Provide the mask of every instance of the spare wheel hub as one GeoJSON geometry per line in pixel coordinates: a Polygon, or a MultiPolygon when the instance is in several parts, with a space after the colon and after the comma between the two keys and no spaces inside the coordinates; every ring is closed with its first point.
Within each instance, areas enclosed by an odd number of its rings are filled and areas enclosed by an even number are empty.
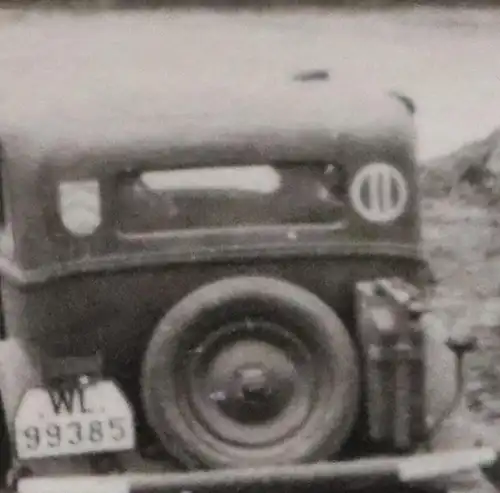
{"type": "Polygon", "coordinates": [[[300,341],[293,336],[291,332],[275,324],[263,321],[255,322],[247,320],[220,329],[213,334],[196,350],[190,366],[190,395],[194,411],[207,428],[222,439],[244,445],[262,445],[283,440],[301,426],[306,419],[314,402],[314,374],[310,365],[310,354],[300,341]]]}

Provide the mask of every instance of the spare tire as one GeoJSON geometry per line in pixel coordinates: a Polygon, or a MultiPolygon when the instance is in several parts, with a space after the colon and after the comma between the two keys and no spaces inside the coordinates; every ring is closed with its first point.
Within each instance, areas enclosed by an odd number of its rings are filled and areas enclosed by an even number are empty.
{"type": "Polygon", "coordinates": [[[325,458],[339,451],[352,430],[358,412],[360,387],[358,358],[349,334],[339,318],[331,308],[312,293],[288,282],[271,278],[253,276],[228,278],[201,287],[185,297],[166,314],[157,327],[145,355],[141,385],[145,411],[150,424],[168,452],[182,461],[189,467],[238,467],[306,462],[325,458]]]}

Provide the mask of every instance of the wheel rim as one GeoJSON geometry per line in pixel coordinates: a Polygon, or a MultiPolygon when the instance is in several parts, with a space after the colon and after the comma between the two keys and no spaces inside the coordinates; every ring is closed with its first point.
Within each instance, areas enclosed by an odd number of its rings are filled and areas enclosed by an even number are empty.
{"type": "Polygon", "coordinates": [[[318,377],[310,348],[290,331],[280,325],[266,321],[247,318],[246,319],[225,325],[212,333],[192,352],[178,385],[183,406],[202,427],[220,441],[242,448],[257,448],[268,447],[284,441],[293,436],[306,422],[318,398],[315,382],[318,377]]]}

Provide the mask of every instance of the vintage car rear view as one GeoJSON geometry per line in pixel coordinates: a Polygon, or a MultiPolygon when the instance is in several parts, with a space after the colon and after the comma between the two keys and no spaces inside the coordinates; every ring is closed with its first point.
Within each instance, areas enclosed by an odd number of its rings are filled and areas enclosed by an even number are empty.
{"type": "Polygon", "coordinates": [[[344,90],[332,80],[285,79],[243,87],[225,80],[199,90],[194,83],[173,91],[155,109],[113,120],[100,113],[79,118],[69,106],[42,121],[18,122],[1,135],[3,226],[1,241],[2,319],[0,355],[3,440],[2,480],[17,491],[195,491],[201,489],[294,486],[321,483],[346,490],[375,485],[398,488],[446,489],[446,481],[455,471],[493,470],[497,452],[469,441],[453,448],[438,441],[445,417],[451,419],[462,386],[455,365],[472,346],[469,340],[441,341],[421,319],[425,310],[416,173],[414,107],[407,97],[388,92],[344,90]]]}

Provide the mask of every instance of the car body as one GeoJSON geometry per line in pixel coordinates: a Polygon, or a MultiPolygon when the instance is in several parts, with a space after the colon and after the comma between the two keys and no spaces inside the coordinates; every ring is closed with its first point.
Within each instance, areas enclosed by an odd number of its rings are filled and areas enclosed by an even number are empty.
{"type": "Polygon", "coordinates": [[[427,266],[420,252],[419,196],[416,175],[414,108],[405,97],[381,91],[341,90],[335,82],[305,78],[246,88],[223,81],[201,89],[194,84],[159,101],[156,110],[111,120],[98,112],[77,120],[70,108],[45,122],[23,122],[3,133],[2,181],[4,218],[0,263],[3,323],[0,359],[0,392],[13,455],[13,473],[20,491],[33,491],[49,480],[53,492],[68,488],[67,479],[84,489],[154,490],[267,483],[298,484],[321,478],[359,486],[358,482],[390,481],[399,487],[496,461],[495,451],[473,448],[473,437],[468,436],[456,451],[449,442],[438,456],[439,434],[429,428],[452,405],[457,385],[454,356],[441,336],[422,322],[422,271],[427,266]],[[440,459],[443,466],[435,472],[428,464],[440,459]]]}

